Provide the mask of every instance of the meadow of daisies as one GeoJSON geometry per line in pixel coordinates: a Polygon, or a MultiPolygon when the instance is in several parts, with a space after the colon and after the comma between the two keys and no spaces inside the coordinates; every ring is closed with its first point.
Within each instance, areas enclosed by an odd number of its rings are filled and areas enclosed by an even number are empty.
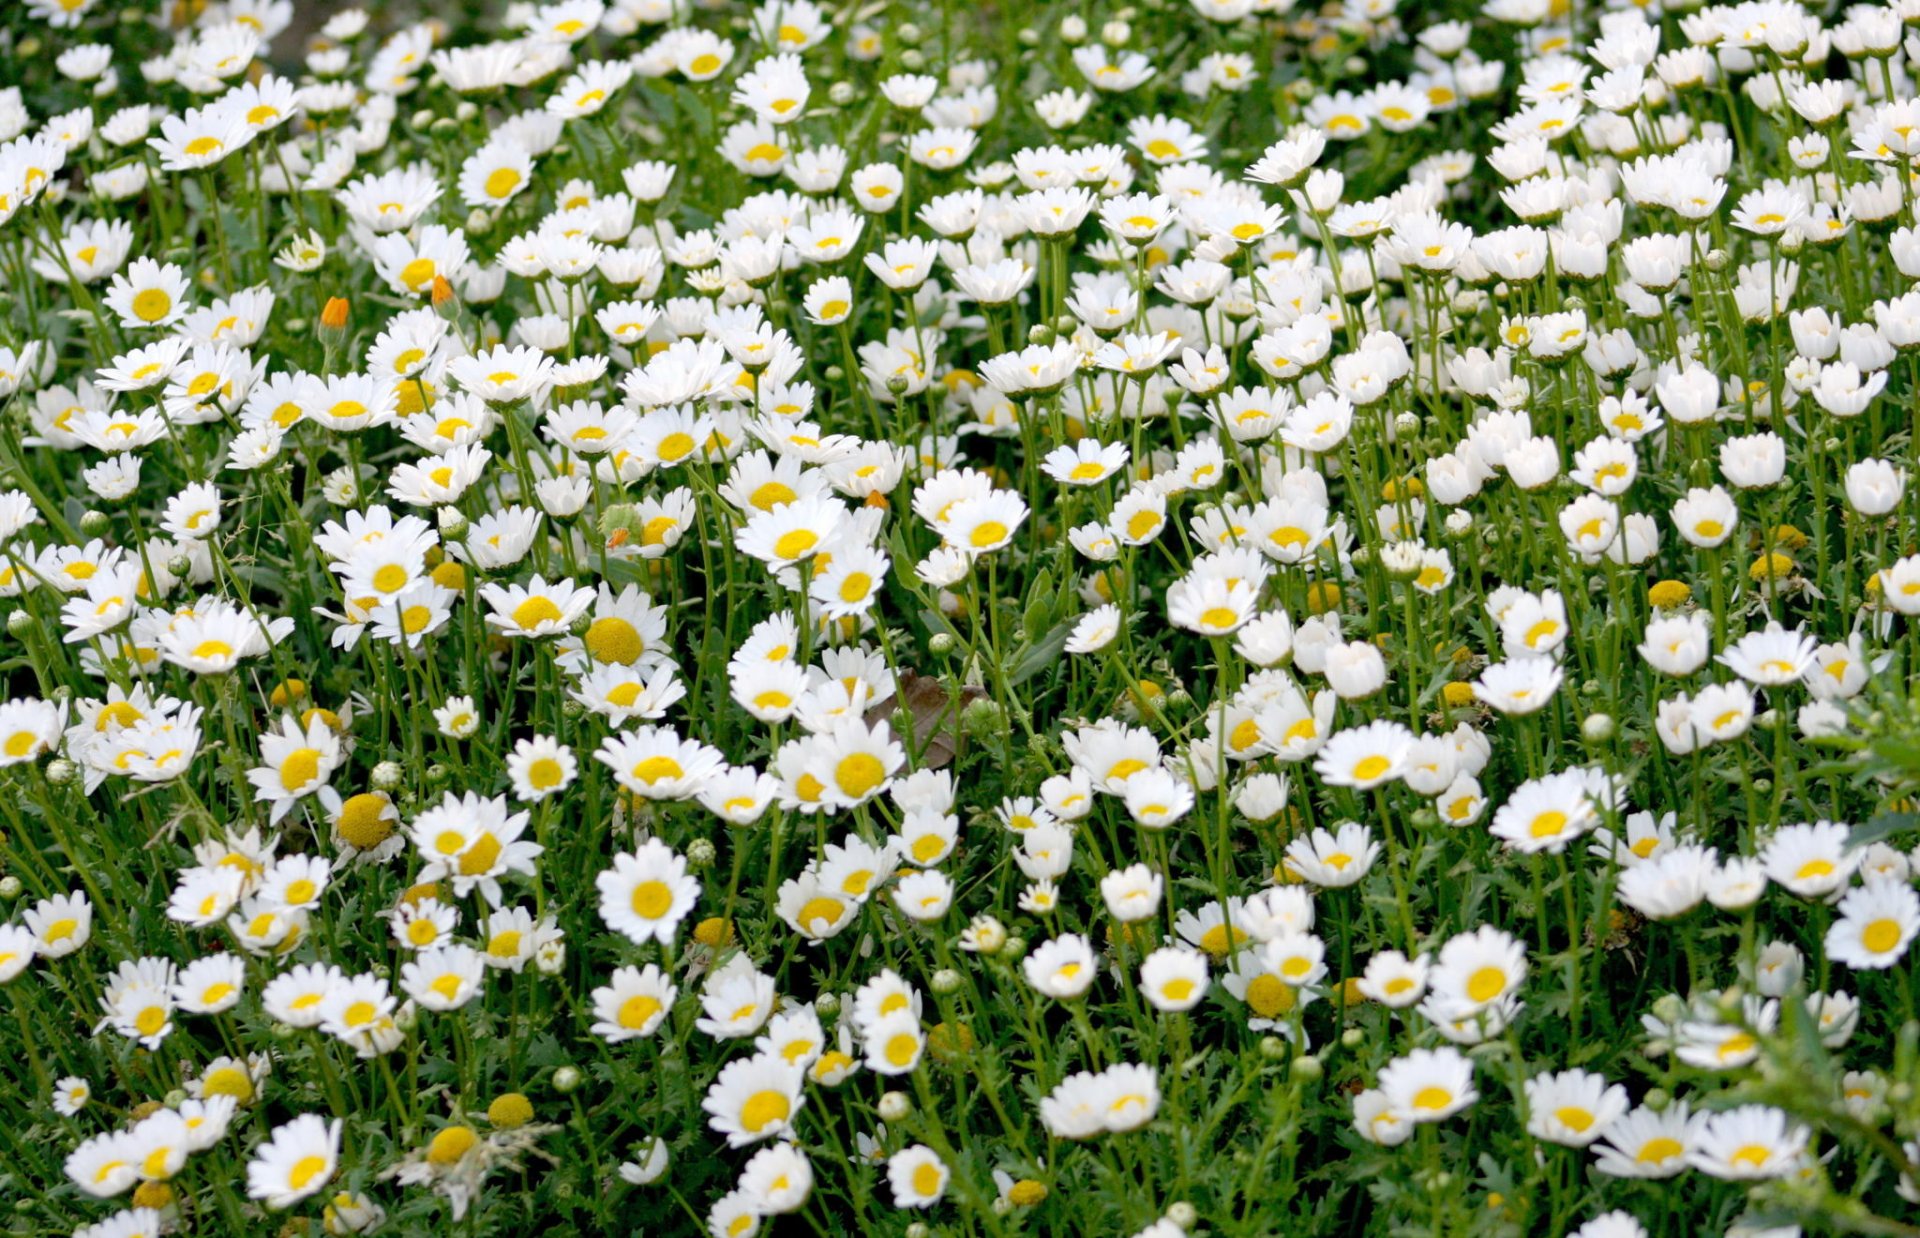
{"type": "Polygon", "coordinates": [[[1920,488],[1920,3],[1178,0],[983,7],[950,0],[593,0],[296,13],[294,0],[17,0],[0,20],[0,990],[0,1230],[81,1238],[338,1234],[1445,1235],[1920,1235],[1920,488]]]}

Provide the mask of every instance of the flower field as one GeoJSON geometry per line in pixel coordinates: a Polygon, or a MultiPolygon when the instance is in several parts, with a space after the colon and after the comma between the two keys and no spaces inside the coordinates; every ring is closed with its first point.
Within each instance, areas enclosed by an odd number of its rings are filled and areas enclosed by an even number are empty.
{"type": "Polygon", "coordinates": [[[1095,0],[1061,5],[738,0],[311,6],[288,0],[16,0],[0,20],[0,1126],[0,1231],[21,1235],[1054,1235],[1920,1236],[1920,212],[1920,4],[1578,0],[1095,0]]]}

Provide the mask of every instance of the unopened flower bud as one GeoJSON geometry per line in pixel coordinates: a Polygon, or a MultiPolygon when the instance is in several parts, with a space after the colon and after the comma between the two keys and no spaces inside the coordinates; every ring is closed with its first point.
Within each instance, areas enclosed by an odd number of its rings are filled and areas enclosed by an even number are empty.
{"type": "Polygon", "coordinates": [[[66,785],[72,782],[78,772],[77,765],[71,760],[64,758],[55,758],[46,766],[46,777],[52,785],[66,785]]]}
{"type": "Polygon", "coordinates": [[[319,340],[327,350],[336,350],[345,344],[351,303],[344,297],[334,296],[326,302],[321,314],[318,329],[319,340]]]}
{"type": "Polygon", "coordinates": [[[437,511],[437,522],[441,535],[448,540],[458,540],[466,534],[468,526],[467,518],[454,506],[442,506],[437,511]]]}
{"type": "Polygon", "coordinates": [[[912,1102],[905,1093],[898,1091],[887,1091],[880,1099],[878,1106],[878,1113],[882,1120],[896,1122],[905,1118],[912,1111],[912,1102]]]}
{"type": "Polygon", "coordinates": [[[23,609],[11,611],[7,620],[7,629],[9,634],[17,638],[24,638],[37,628],[37,619],[32,613],[23,609]]]}
{"type": "Polygon", "coordinates": [[[716,857],[716,850],[713,843],[707,839],[695,839],[688,844],[685,854],[689,867],[702,868],[712,866],[716,857]]]}
{"type": "Polygon", "coordinates": [[[1587,716],[1582,723],[1582,734],[1588,743],[1598,744],[1607,742],[1614,736],[1616,728],[1613,718],[1609,714],[1596,712],[1587,716]]]}
{"type": "Polygon", "coordinates": [[[399,762],[388,760],[377,763],[370,776],[370,781],[374,789],[389,792],[397,789],[401,786],[404,776],[404,770],[399,762]]]}
{"type": "Polygon", "coordinates": [[[1104,24],[1101,33],[1101,41],[1110,47],[1117,48],[1125,46],[1131,40],[1132,30],[1130,23],[1120,20],[1113,20],[1104,24]]]}
{"type": "Polygon", "coordinates": [[[856,97],[854,88],[851,83],[844,81],[836,81],[829,87],[828,98],[835,106],[842,107],[850,105],[856,97]]]}
{"type": "Polygon", "coordinates": [[[935,993],[945,995],[956,991],[962,986],[962,977],[956,970],[949,968],[942,968],[934,973],[931,979],[931,987],[935,993]]]}
{"type": "Polygon", "coordinates": [[[554,1073],[552,1080],[554,1089],[563,1095],[571,1093],[578,1089],[584,1080],[581,1071],[570,1065],[558,1067],[554,1073]]]}
{"type": "Polygon", "coordinates": [[[82,515],[80,522],[80,530],[90,537],[100,537],[107,533],[111,526],[111,519],[107,514],[96,509],[90,509],[82,515]]]}
{"type": "Polygon", "coordinates": [[[15,900],[21,895],[23,888],[21,881],[15,876],[9,875],[0,879],[0,898],[9,901],[15,900]]]}
{"type": "Polygon", "coordinates": [[[1197,1209],[1189,1202],[1183,1200],[1170,1203],[1165,1214],[1166,1219],[1181,1230],[1191,1230],[1198,1222],[1197,1209]]]}

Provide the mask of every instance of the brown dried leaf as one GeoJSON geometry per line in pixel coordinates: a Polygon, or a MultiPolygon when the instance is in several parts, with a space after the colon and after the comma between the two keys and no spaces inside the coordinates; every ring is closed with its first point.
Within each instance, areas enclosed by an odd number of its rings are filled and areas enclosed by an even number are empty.
{"type": "Polygon", "coordinates": [[[937,677],[921,675],[905,667],[898,674],[896,695],[867,712],[864,719],[869,726],[891,717],[901,706],[909,710],[913,723],[912,750],[918,753],[917,768],[938,769],[952,763],[965,742],[958,726],[959,712],[974,700],[987,696],[983,686],[964,685],[955,696],[937,677]]]}

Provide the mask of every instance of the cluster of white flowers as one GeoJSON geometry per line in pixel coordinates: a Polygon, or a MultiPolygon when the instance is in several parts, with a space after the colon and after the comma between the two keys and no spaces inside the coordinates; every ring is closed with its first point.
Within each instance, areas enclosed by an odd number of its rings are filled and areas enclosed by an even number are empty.
{"type": "Polygon", "coordinates": [[[661,1226],[742,1238],[797,1212],[821,1232],[1114,1232],[1326,1232],[1787,1233],[1824,1217],[1891,1234],[1920,1193],[1920,1107],[1911,1084],[1920,712],[1920,177],[1920,3],[1628,3],[1150,0],[1062,14],[767,0],[561,0],[415,21],[349,8],[296,36],[294,0],[134,5],[28,0],[0,20],[0,586],[12,699],[0,704],[0,977],[9,994],[10,1187],[42,1230],[95,1238],[254,1232],[308,1206],[326,1233],[612,1228],[623,1188],[660,1191],[661,1226]]]}

